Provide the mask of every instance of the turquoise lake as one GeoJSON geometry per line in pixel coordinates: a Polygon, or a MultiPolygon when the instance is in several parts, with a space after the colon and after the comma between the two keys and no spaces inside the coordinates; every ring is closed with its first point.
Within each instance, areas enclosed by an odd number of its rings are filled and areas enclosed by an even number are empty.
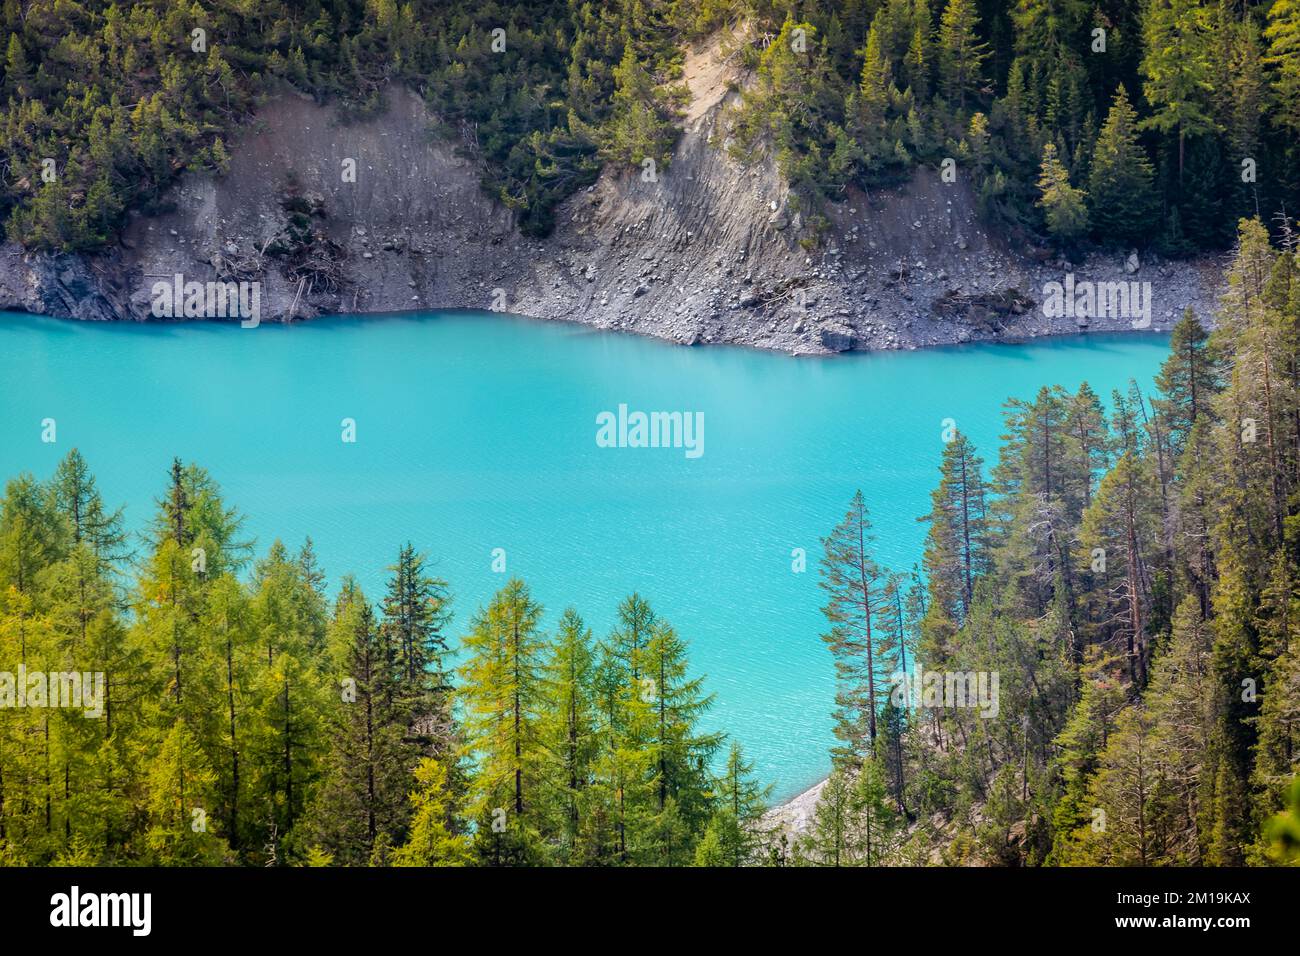
{"type": "Polygon", "coordinates": [[[508,574],[525,578],[553,624],[566,606],[575,605],[599,636],[609,632],[619,599],[637,589],[690,641],[692,666],[717,698],[707,724],[737,735],[779,800],[813,783],[827,770],[833,688],[832,662],[821,641],[820,539],[840,520],[855,489],[862,488],[874,517],[880,563],[905,571],[918,561],[941,450],[942,420],[952,417],[990,464],[996,455],[1003,401],[1055,382],[1072,389],[1086,379],[1103,398],[1135,377],[1146,391],[1165,353],[1167,336],[1097,336],[910,352],[798,358],[737,348],[685,348],[636,337],[489,314],[442,313],[241,328],[233,324],[97,324],[0,314],[0,478],[27,470],[44,479],[72,446],[85,454],[108,503],[125,505],[133,528],[148,520],[174,455],[205,466],[244,515],[260,554],[278,536],[295,548],[310,533],[331,580],[355,572],[373,601],[381,596],[385,568],[409,538],[453,589],[456,635],[506,576],[492,571],[493,550],[504,549],[508,574]],[[622,404],[633,410],[703,412],[704,455],[689,459],[682,448],[598,448],[596,416],[622,404]],[[57,443],[41,443],[41,422],[57,421],[57,443]],[[806,549],[807,572],[792,572],[794,548],[806,549]],[[356,443],[340,440],[345,417],[356,422],[356,443]]]}

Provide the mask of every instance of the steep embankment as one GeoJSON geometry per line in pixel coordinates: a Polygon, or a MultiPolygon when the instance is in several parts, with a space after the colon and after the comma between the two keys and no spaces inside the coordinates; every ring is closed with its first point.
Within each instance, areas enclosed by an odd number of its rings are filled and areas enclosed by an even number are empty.
{"type": "Polygon", "coordinates": [[[673,163],[648,182],[639,171],[612,170],[560,207],[555,234],[539,242],[516,231],[510,211],[481,192],[474,162],[461,156],[414,93],[394,89],[384,115],[344,126],[332,110],[291,94],[270,101],[234,146],[226,176],[189,174],[171,191],[168,213],[134,217],[117,249],[94,257],[26,253],[12,244],[0,248],[0,307],[84,319],[147,319],[153,283],[180,273],[188,280],[259,280],[264,322],[330,313],[443,308],[489,308],[646,334],[684,343],[730,342],[799,353],[902,347],[1130,327],[1129,319],[1046,318],[1040,306],[1043,285],[1072,271],[1078,279],[1151,281],[1153,329],[1167,329],[1188,303],[1207,315],[1219,275],[1212,263],[1128,263],[1119,255],[1070,265],[1011,248],[980,226],[969,189],[923,169],[903,188],[850,195],[831,212],[831,227],[811,249],[805,222],[789,209],[787,188],[770,161],[743,167],[727,153],[729,88],[740,78],[718,40],[688,56],[684,77],[693,94],[673,163]],[[356,181],[344,181],[346,161],[355,160],[356,181]]]}

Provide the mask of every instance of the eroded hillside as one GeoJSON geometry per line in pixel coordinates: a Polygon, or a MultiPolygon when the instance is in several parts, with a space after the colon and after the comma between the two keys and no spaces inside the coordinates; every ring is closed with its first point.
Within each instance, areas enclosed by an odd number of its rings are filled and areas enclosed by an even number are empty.
{"type": "Polygon", "coordinates": [[[1212,262],[1160,262],[1117,255],[1069,264],[1039,251],[1011,247],[980,225],[969,188],[924,167],[901,189],[849,193],[828,211],[830,226],[817,238],[790,202],[786,185],[770,160],[741,164],[728,149],[733,92],[745,79],[717,39],[687,56],[684,75],[692,97],[682,116],[683,132],[670,166],[653,171],[606,169],[596,184],[572,196],[559,210],[556,231],[544,241],[525,237],[514,227],[512,212],[483,193],[476,164],[413,92],[394,88],[386,111],[373,119],[345,125],[332,109],[288,93],[269,101],[231,149],[227,174],[188,174],[173,188],[161,214],[134,217],[117,249],[90,257],[25,252],[12,243],[0,250],[0,308],[87,319],[149,319],[153,284],[181,273],[186,280],[259,281],[262,321],[292,320],[324,313],[367,313],[448,308],[494,309],[651,335],[682,343],[735,343],[799,353],[904,347],[1132,327],[1131,318],[1047,318],[1041,306],[1043,286],[1072,272],[1077,280],[1151,282],[1151,328],[1167,330],[1188,304],[1208,316],[1219,274],[1212,262]]]}

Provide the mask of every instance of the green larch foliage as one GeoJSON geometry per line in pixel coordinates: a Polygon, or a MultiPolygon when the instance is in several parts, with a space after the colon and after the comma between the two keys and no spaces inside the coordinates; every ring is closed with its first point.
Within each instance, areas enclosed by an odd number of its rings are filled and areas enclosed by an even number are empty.
{"type": "Polygon", "coordinates": [[[534,602],[524,581],[512,578],[477,615],[462,644],[466,659],[461,668],[462,688],[459,697],[464,710],[465,756],[476,765],[466,810],[477,826],[476,849],[484,861],[495,865],[528,863],[538,856],[543,804],[540,793],[543,768],[541,725],[545,702],[544,666],[546,642],[540,628],[541,606],[534,602]]]}

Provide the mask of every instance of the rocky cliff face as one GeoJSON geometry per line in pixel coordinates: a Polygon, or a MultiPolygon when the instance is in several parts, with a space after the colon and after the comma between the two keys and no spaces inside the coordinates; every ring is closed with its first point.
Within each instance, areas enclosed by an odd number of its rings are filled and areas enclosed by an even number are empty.
{"type": "Polygon", "coordinates": [[[363,313],[450,308],[493,309],[651,335],[683,343],[735,343],[799,353],[905,347],[1133,327],[1131,318],[1047,318],[1041,308],[1045,283],[1074,280],[1151,282],[1151,328],[1168,329],[1188,304],[1208,320],[1220,274],[1213,262],[1140,262],[1122,255],[1068,264],[1008,246],[980,225],[969,188],[923,169],[904,188],[848,195],[831,213],[831,227],[814,243],[771,162],[743,166],[729,156],[727,107],[736,76],[717,42],[688,56],[685,77],[693,96],[673,163],[650,179],[641,171],[609,170],[558,210],[556,231],[544,241],[524,237],[514,228],[511,212],[481,192],[477,172],[414,93],[394,89],[386,113],[360,123],[342,124],[333,110],[291,95],[272,100],[233,146],[225,176],[189,174],[173,189],[161,214],[134,217],[116,250],[91,257],[26,253],[12,244],[0,248],[0,308],[93,320],[150,318],[153,283],[181,274],[187,280],[260,281],[262,321],[291,320],[326,313],[363,313]]]}

